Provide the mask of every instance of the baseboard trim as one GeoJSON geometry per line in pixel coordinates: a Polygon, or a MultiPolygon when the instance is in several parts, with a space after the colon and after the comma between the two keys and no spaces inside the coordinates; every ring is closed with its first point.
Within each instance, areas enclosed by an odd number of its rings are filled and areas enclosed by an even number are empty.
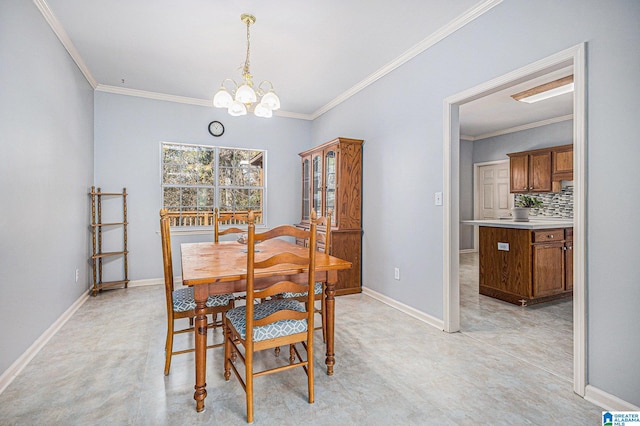
{"type": "Polygon", "coordinates": [[[609,411],[640,411],[640,407],[634,405],[591,385],[587,385],[585,388],[585,392],[584,399],[609,411]]]}
{"type": "Polygon", "coordinates": [[[362,291],[364,294],[390,306],[408,315],[432,326],[440,330],[444,330],[444,322],[441,320],[409,306],[388,297],[382,294],[363,286],[362,291]]]}
{"type": "MultiPolygon", "coordinates": [[[[155,285],[163,285],[164,283],[164,279],[162,278],[154,278],[156,279],[151,279],[133,280],[129,281],[129,287],[139,287],[155,285]]],[[[174,278],[174,283],[180,284],[182,280],[174,278]]]]}
{"type": "Polygon", "coordinates": [[[6,371],[0,375],[0,395],[6,389],[17,376],[39,352],[46,344],[62,327],[83,304],[88,300],[89,292],[85,292],[43,333],[6,371]]]}

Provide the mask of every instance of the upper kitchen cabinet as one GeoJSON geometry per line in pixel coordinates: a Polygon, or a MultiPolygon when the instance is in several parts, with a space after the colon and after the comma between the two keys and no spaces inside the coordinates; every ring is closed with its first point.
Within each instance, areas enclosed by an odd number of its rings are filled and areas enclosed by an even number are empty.
{"type": "Polygon", "coordinates": [[[561,180],[573,180],[573,145],[559,146],[515,153],[507,154],[510,159],[510,193],[557,192],[561,191],[561,180]]]}
{"type": "Polygon", "coordinates": [[[573,144],[569,145],[565,145],[552,148],[552,180],[553,192],[559,192],[561,189],[561,181],[573,181],[573,144]]]}
{"type": "Polygon", "coordinates": [[[550,150],[540,151],[537,150],[511,154],[507,154],[510,159],[510,192],[515,193],[546,192],[550,192],[552,188],[551,179],[551,160],[552,158],[550,150]]]}
{"type": "Polygon", "coordinates": [[[338,138],[299,154],[302,161],[302,194],[301,223],[296,225],[304,229],[308,228],[312,209],[319,216],[326,216],[328,211],[333,210],[331,221],[332,244],[330,254],[352,262],[352,269],[338,272],[338,283],[336,287],[336,295],[361,292],[361,282],[362,200],[362,140],[338,138]]]}

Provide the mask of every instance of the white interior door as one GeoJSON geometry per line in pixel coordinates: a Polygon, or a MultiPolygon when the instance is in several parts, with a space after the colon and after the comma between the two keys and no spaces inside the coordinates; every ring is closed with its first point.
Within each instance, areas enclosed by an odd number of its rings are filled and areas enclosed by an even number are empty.
{"type": "Polygon", "coordinates": [[[476,175],[477,179],[475,199],[477,200],[474,216],[477,219],[496,219],[506,216],[510,216],[514,198],[509,191],[509,160],[495,162],[478,165],[476,175]]]}

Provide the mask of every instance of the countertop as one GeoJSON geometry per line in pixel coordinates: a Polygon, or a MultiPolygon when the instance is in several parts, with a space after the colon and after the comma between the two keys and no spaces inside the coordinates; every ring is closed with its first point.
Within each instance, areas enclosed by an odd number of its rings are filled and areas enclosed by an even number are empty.
{"type": "Polygon", "coordinates": [[[474,220],[464,220],[460,223],[470,225],[505,228],[528,229],[534,230],[537,229],[565,228],[573,227],[573,219],[553,218],[536,218],[530,217],[528,222],[518,222],[511,219],[496,219],[474,220]]]}

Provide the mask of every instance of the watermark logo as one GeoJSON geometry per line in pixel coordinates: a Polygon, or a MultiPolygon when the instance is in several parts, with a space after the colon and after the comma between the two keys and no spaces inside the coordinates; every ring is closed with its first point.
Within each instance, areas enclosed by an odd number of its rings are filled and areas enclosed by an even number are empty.
{"type": "Polygon", "coordinates": [[[606,411],[602,413],[602,426],[640,426],[640,412],[630,412],[610,411],[606,411]]]}

